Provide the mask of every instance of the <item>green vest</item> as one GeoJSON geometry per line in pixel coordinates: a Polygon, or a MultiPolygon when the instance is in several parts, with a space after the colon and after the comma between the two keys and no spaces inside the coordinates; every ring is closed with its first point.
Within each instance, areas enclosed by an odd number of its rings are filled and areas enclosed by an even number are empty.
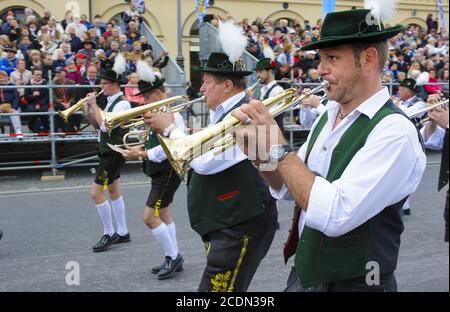
{"type": "MultiPolygon", "coordinates": [[[[251,219],[263,213],[272,199],[269,194],[267,186],[263,181],[259,173],[253,166],[249,160],[244,160],[239,163],[221,172],[211,175],[201,175],[191,171],[188,178],[188,209],[189,217],[192,229],[201,235],[220,229],[235,225],[251,219]]],[[[244,97],[227,112],[222,115],[217,122],[221,121],[229,112],[243,104],[249,102],[250,98],[244,97]]]]}
{"type": "MultiPolygon", "coordinates": [[[[295,266],[303,287],[307,288],[329,282],[348,279],[367,275],[366,264],[373,260],[372,253],[372,236],[373,218],[357,228],[339,237],[329,237],[317,230],[310,228],[306,224],[302,232],[296,249],[295,266]]],[[[374,127],[385,117],[396,112],[390,105],[384,105],[371,120],[363,113],[344,133],[333,151],[329,169],[326,179],[330,183],[340,178],[343,172],[356,153],[363,147],[368,136],[374,127]]],[[[325,111],[313,131],[307,149],[307,157],[328,119],[328,115],[325,111]]]]}
{"type": "MultiPolygon", "coordinates": [[[[166,170],[171,168],[170,162],[166,159],[160,163],[154,162],[150,160],[146,159],[145,161],[144,159],[144,171],[146,175],[150,177],[156,173],[162,171],[162,170],[166,170]]],[[[150,130],[149,138],[147,142],[146,149],[148,150],[157,146],[160,145],[160,144],[157,138],[157,133],[153,131],[150,130]]]]}
{"type": "MultiPolygon", "coordinates": [[[[108,153],[113,152],[107,144],[108,143],[112,145],[119,145],[123,144],[123,136],[129,131],[119,127],[115,127],[112,131],[110,136],[107,132],[100,131],[99,154],[102,155],[108,153]]],[[[123,100],[124,99],[122,96],[118,96],[120,97],[116,98],[109,108],[108,107],[107,112],[112,112],[116,104],[123,100]]]]}
{"type": "Polygon", "coordinates": [[[261,198],[257,179],[259,175],[249,160],[245,160],[219,173],[211,175],[202,175],[192,172],[188,181],[188,209],[189,217],[192,229],[201,235],[244,222],[261,214],[265,211],[265,207],[261,198]]]}

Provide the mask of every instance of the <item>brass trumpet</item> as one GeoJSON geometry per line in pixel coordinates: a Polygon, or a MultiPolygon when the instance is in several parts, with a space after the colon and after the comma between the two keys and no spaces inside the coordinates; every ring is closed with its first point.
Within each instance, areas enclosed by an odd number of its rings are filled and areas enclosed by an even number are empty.
{"type": "Polygon", "coordinates": [[[176,96],[166,99],[137,107],[122,112],[110,113],[104,114],[104,119],[103,117],[104,124],[110,134],[116,126],[120,125],[122,127],[129,127],[130,123],[136,123],[137,121],[136,117],[137,117],[150,111],[154,111],[159,109],[169,104],[188,99],[188,97],[183,95],[181,96],[176,96]]]}
{"type": "Polygon", "coordinates": [[[248,87],[246,91],[249,92],[254,93],[259,82],[260,84],[261,80],[262,79],[258,79],[252,86],[248,87]]]}
{"type": "MultiPolygon", "coordinates": [[[[86,97],[80,100],[76,103],[68,108],[62,111],[59,111],[58,114],[63,120],[67,123],[70,116],[74,114],[76,112],[84,108],[84,107],[87,102],[87,95],[86,97]]],[[[97,97],[103,93],[105,91],[103,90],[102,90],[96,94],[96,98],[97,97]]]]}
{"type": "MultiPolygon", "coordinates": [[[[438,102],[429,106],[425,108],[408,115],[408,118],[412,118],[420,116],[425,113],[429,112],[439,107],[445,108],[447,106],[448,108],[449,99],[445,99],[445,100],[438,102]]],[[[416,126],[424,125],[432,120],[428,117],[421,120],[421,121],[416,124],[416,126]]]]}
{"type": "MultiPolygon", "coordinates": [[[[210,127],[204,129],[198,132],[180,139],[173,140],[157,135],[160,143],[172,166],[182,180],[187,167],[191,161],[201,155],[213,150],[224,151],[236,143],[232,133],[234,129],[242,124],[237,118],[231,116],[210,127]]],[[[293,88],[288,89],[276,96],[264,100],[263,103],[269,111],[274,117],[291,107],[298,104],[306,97],[310,95],[321,91],[328,86],[328,82],[324,81],[321,85],[300,96],[297,97],[297,90],[293,88]]]]}

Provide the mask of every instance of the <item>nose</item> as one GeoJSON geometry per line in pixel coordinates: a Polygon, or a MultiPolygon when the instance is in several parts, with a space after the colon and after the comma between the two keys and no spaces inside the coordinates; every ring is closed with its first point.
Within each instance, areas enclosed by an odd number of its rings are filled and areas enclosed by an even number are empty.
{"type": "Polygon", "coordinates": [[[200,92],[204,93],[206,90],[204,83],[203,83],[200,88],[200,92]]]}
{"type": "Polygon", "coordinates": [[[317,70],[317,74],[323,78],[324,78],[323,76],[327,74],[328,74],[327,69],[325,64],[321,61],[318,66],[317,70]]]}

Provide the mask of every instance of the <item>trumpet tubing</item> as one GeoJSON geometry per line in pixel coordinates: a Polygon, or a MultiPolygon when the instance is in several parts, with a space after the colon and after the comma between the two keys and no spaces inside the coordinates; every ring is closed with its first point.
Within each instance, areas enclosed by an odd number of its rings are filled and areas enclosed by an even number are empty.
{"type": "MultiPolygon", "coordinates": [[[[85,98],[81,99],[76,103],[68,108],[62,111],[59,111],[58,114],[63,120],[67,123],[70,116],[74,114],[76,112],[84,108],[84,107],[87,102],[87,95],[85,98]]],[[[103,90],[102,90],[96,94],[96,98],[97,97],[103,93],[105,91],[103,90]]]]}
{"type": "Polygon", "coordinates": [[[408,118],[411,118],[422,115],[422,114],[430,111],[434,109],[439,107],[443,107],[448,106],[449,100],[450,99],[446,99],[435,104],[429,106],[425,108],[408,115],[408,118]]]}
{"type": "Polygon", "coordinates": [[[131,119],[132,124],[133,123],[137,122],[135,118],[148,112],[153,111],[170,104],[176,102],[189,99],[185,95],[180,96],[175,96],[170,98],[155,102],[144,105],[130,109],[126,111],[114,113],[108,113],[103,120],[105,126],[110,133],[118,124],[122,127],[128,127],[131,119]]]}

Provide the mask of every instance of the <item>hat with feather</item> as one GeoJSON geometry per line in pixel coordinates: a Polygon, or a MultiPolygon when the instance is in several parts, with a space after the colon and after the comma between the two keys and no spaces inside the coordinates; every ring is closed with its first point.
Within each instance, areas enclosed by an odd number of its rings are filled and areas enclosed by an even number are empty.
{"type": "Polygon", "coordinates": [[[114,62],[114,66],[110,69],[106,69],[100,73],[99,78],[104,79],[110,81],[121,83],[123,82],[123,78],[122,74],[126,71],[126,61],[122,53],[120,53],[115,57],[114,62]]]}
{"type": "Polygon", "coordinates": [[[242,59],[242,55],[246,48],[248,43],[248,40],[243,31],[242,28],[236,25],[232,19],[224,22],[219,21],[219,40],[224,52],[212,52],[204,66],[195,68],[194,70],[202,72],[206,72],[218,75],[241,77],[251,75],[253,71],[248,71],[245,69],[245,65],[242,59]]]}
{"type": "Polygon", "coordinates": [[[400,82],[399,81],[400,86],[404,87],[414,92],[415,93],[419,93],[420,91],[420,87],[428,83],[429,79],[429,73],[427,72],[422,72],[417,78],[417,79],[410,78],[406,78],[400,82]]]}
{"type": "Polygon", "coordinates": [[[385,40],[394,36],[403,30],[403,25],[397,25],[386,29],[382,20],[388,20],[393,16],[397,0],[365,0],[364,5],[365,9],[358,9],[335,12],[328,13],[325,18],[323,24],[320,34],[320,39],[313,43],[304,46],[301,50],[310,50],[323,48],[347,44],[361,43],[379,41],[385,40]]]}
{"type": "Polygon", "coordinates": [[[147,62],[142,60],[138,60],[136,67],[137,69],[137,73],[139,78],[138,85],[139,93],[136,95],[140,95],[142,94],[151,92],[159,88],[164,84],[165,80],[160,74],[159,72],[155,72],[151,66],[147,62]]]}

